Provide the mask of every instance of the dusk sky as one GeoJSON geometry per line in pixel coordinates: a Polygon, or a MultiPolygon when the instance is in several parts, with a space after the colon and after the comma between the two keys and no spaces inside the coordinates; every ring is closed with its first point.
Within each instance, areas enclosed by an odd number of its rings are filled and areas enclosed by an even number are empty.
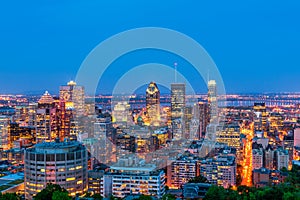
{"type": "MultiPolygon", "coordinates": [[[[221,73],[228,93],[267,92],[300,92],[300,0],[285,1],[273,0],[263,1],[259,0],[213,1],[153,0],[149,1],[133,0],[80,0],[56,0],[16,1],[12,0],[0,2],[0,67],[1,71],[0,86],[0,93],[17,93],[48,90],[57,94],[59,86],[75,78],[78,69],[88,53],[102,41],[115,34],[130,29],[142,27],[162,27],[172,29],[183,33],[193,38],[205,48],[215,62],[221,73]]],[[[133,53],[117,61],[107,73],[102,82],[102,88],[109,90],[111,86],[110,80],[119,75],[118,66],[132,66],[146,62],[156,62],[170,65],[178,61],[180,66],[189,65],[175,56],[170,56],[163,52],[151,51],[133,53]]],[[[199,84],[198,92],[205,92],[206,90],[203,80],[198,80],[199,84]]]]}

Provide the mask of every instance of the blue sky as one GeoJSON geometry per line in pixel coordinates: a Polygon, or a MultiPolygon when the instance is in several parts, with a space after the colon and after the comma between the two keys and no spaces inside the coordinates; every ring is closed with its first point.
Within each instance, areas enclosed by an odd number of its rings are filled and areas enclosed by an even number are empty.
{"type": "MultiPolygon", "coordinates": [[[[0,88],[0,93],[18,93],[28,91],[38,91],[47,90],[57,93],[59,86],[74,78],[79,67],[86,56],[97,44],[109,37],[122,31],[138,27],[153,26],[169,28],[179,31],[192,37],[204,47],[213,59],[221,72],[227,92],[300,92],[300,1],[296,0],[285,1],[273,0],[263,1],[259,0],[211,1],[192,0],[188,1],[178,0],[154,0],[150,1],[132,0],[83,0],[79,1],[71,0],[16,1],[12,0],[0,2],[0,67],[1,71],[0,88]]],[[[125,58],[118,64],[129,66],[136,62],[143,63],[146,57],[151,57],[152,61],[167,63],[173,63],[176,58],[160,55],[156,52],[144,52],[142,56],[132,55],[125,58]]],[[[117,67],[113,67],[101,84],[104,92],[109,91],[111,78],[118,72],[117,67]]],[[[199,79],[199,92],[206,92],[205,85],[199,79]]]]}

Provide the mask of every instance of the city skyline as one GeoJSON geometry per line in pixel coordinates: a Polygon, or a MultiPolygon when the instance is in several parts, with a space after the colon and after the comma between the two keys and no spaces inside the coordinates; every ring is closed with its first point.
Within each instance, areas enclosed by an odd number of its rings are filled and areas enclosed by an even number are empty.
{"type": "Polygon", "coordinates": [[[136,0],[122,1],[77,0],[73,1],[33,1],[7,2],[0,4],[0,70],[0,199],[21,200],[109,200],[132,199],[143,200],[210,199],[257,200],[272,199],[276,200],[300,199],[300,61],[299,56],[300,36],[300,2],[293,0],[284,3],[278,0],[258,1],[196,1],[164,0],[140,1],[136,0]]]}
{"type": "MultiPolygon", "coordinates": [[[[125,2],[101,2],[91,1],[88,3],[80,1],[70,3],[59,3],[37,2],[29,7],[29,3],[19,2],[19,7],[8,2],[4,3],[3,10],[0,15],[4,20],[1,29],[2,38],[1,59],[0,63],[2,79],[0,80],[1,88],[0,93],[20,93],[46,90],[53,92],[62,83],[75,79],[76,73],[84,59],[92,49],[105,39],[119,32],[138,27],[154,26],[170,28],[181,32],[193,38],[205,48],[217,65],[224,80],[225,86],[228,93],[265,92],[299,92],[300,88],[297,83],[297,79],[300,74],[297,50],[300,42],[298,36],[300,31],[297,25],[299,2],[291,1],[283,4],[279,1],[266,2],[262,3],[257,1],[245,2],[235,1],[231,3],[225,2],[212,3],[194,2],[189,4],[177,1],[167,2],[152,1],[146,7],[137,1],[125,2]],[[14,6],[14,11],[10,12],[12,7],[14,6]],[[19,59],[13,59],[16,55],[19,59]]],[[[161,51],[150,51],[133,52],[115,61],[106,73],[99,85],[104,85],[106,90],[112,90],[108,81],[114,81],[113,74],[117,78],[122,75],[122,71],[116,70],[125,64],[128,69],[136,65],[151,61],[173,66],[173,62],[178,62],[178,69],[190,76],[194,76],[191,71],[185,71],[189,66],[188,62],[176,56],[161,51]]],[[[206,89],[203,79],[196,79],[199,86],[198,91],[205,93],[206,89]]]]}

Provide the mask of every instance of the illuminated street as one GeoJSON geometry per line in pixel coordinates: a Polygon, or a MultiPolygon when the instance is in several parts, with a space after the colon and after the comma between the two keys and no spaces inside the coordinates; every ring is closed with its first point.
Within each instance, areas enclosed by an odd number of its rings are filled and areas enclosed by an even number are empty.
{"type": "Polygon", "coordinates": [[[250,125],[251,129],[242,129],[242,133],[246,135],[247,139],[244,151],[245,152],[242,167],[243,167],[242,174],[242,181],[241,185],[250,186],[252,186],[252,147],[253,129],[253,124],[250,125]]]}

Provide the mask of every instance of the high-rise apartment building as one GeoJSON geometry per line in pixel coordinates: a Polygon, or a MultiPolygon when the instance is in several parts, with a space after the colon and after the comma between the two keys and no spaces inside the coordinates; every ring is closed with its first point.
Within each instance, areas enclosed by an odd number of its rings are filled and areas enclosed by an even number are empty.
{"type": "Polygon", "coordinates": [[[210,183],[228,188],[231,186],[235,186],[236,184],[236,161],[235,156],[231,155],[220,155],[213,158],[209,158],[201,162],[200,171],[201,175],[207,178],[207,179],[210,183]]]}
{"type": "Polygon", "coordinates": [[[161,170],[155,170],[156,166],[152,164],[146,164],[143,159],[142,161],[136,157],[130,157],[123,158],[119,159],[117,163],[110,168],[110,172],[105,173],[103,177],[101,182],[101,186],[100,190],[103,197],[108,197],[112,195],[119,198],[123,198],[128,195],[132,194],[133,195],[141,194],[155,196],[158,198],[161,198],[165,192],[165,173],[161,170]]]}
{"type": "Polygon", "coordinates": [[[186,156],[184,155],[182,156],[176,160],[170,161],[172,162],[167,168],[167,186],[170,188],[175,189],[179,189],[186,183],[191,179],[200,175],[200,160],[196,158],[189,155],[186,156]]]}
{"type": "Polygon", "coordinates": [[[25,198],[30,200],[33,199],[36,194],[46,187],[48,183],[58,184],[59,185],[67,190],[71,196],[75,197],[76,195],[80,195],[86,192],[88,184],[87,163],[88,157],[86,148],[78,142],[74,141],[70,142],[71,141],[59,142],[58,140],[55,142],[48,142],[36,144],[34,148],[29,148],[25,150],[25,163],[24,167],[25,171],[25,198]]]}

